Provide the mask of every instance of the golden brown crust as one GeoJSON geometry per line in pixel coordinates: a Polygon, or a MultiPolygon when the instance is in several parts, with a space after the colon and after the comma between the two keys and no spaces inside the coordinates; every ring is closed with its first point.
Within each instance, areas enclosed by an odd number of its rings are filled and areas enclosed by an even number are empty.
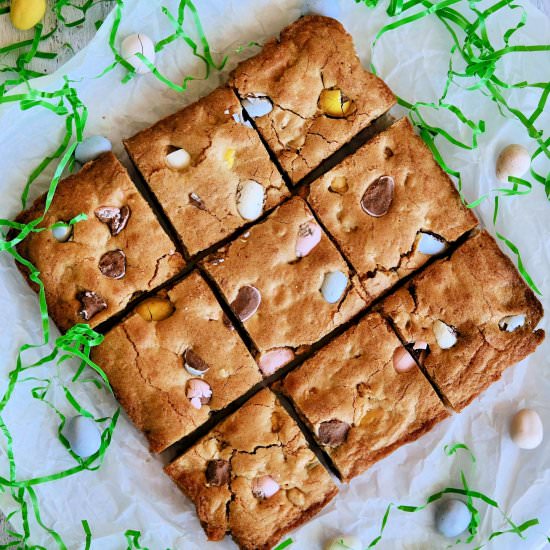
{"type": "Polygon", "coordinates": [[[337,488],[326,471],[309,448],[299,428],[269,390],[264,389],[248,401],[243,407],[214,429],[183,455],[165,468],[166,472],[195,504],[202,524],[210,540],[220,540],[229,532],[242,550],[269,549],[286,533],[308,520],[335,496],[337,488]],[[207,484],[205,473],[209,460],[227,460],[231,466],[230,482],[222,487],[207,484]],[[262,500],[255,497],[250,489],[255,478],[269,474],[279,485],[281,490],[269,498],[262,500]]]}
{"type": "Polygon", "coordinates": [[[281,206],[263,222],[251,228],[246,237],[238,239],[206,260],[204,266],[219,286],[228,302],[232,303],[237,296],[240,288],[250,285],[258,289],[261,295],[261,303],[256,313],[243,323],[260,351],[264,352],[274,348],[289,347],[297,349],[315,342],[364,308],[363,293],[360,285],[329,238],[323,233],[319,243],[308,255],[298,260],[296,254],[296,245],[299,227],[315,218],[304,201],[299,198],[294,198],[281,206]],[[347,289],[338,303],[327,303],[320,291],[325,275],[335,271],[341,271],[349,277],[347,289]]]}
{"type": "Polygon", "coordinates": [[[106,335],[103,343],[93,350],[92,358],[106,373],[118,399],[136,426],[146,434],[153,452],[160,452],[194,430],[208,419],[211,412],[220,410],[243,394],[261,379],[256,363],[235,331],[229,329],[223,319],[223,312],[207,284],[198,273],[193,273],[171,289],[160,294],[170,300],[175,309],[171,316],[161,321],[146,321],[135,311],[106,335]],[[186,395],[187,381],[198,376],[190,374],[184,367],[184,354],[189,348],[209,365],[209,370],[200,378],[209,384],[212,390],[212,399],[198,410],[192,407],[186,395]]]}
{"type": "Polygon", "coordinates": [[[255,119],[256,126],[293,182],[297,182],[364,128],[394,105],[395,99],[392,93],[382,80],[362,68],[354,48],[352,38],[338,21],[324,16],[305,16],[281,31],[280,39],[274,38],[266,43],[259,54],[239,65],[232,75],[230,84],[235,87],[241,99],[254,94],[266,94],[273,103],[273,110],[267,115],[255,119]],[[353,102],[353,108],[345,118],[331,118],[323,114],[317,105],[322,90],[337,87],[353,102]]]}
{"type": "MultiPolygon", "coordinates": [[[[136,293],[151,290],[177,273],[184,265],[184,261],[162,228],[151,209],[134,186],[125,169],[113,154],[105,153],[96,160],[86,164],[79,172],[64,179],[59,184],[51,206],[39,227],[48,227],[58,221],[67,221],[82,213],[87,214],[87,219],[74,225],[73,236],[69,242],[58,243],[49,230],[30,235],[17,246],[17,251],[39,269],[45,288],[49,314],[61,330],[66,330],[74,324],[85,321],[78,313],[81,306],[76,294],[86,290],[97,292],[107,303],[107,308],[93,316],[88,322],[93,327],[123,309],[136,293]],[[130,207],[131,213],[126,226],[118,235],[112,236],[107,225],[98,220],[93,211],[104,205],[120,207],[126,205],[130,207]],[[98,267],[99,261],[105,252],[120,249],[126,254],[126,275],[120,279],[109,278],[102,274],[98,267]]],[[[27,223],[43,214],[45,196],[40,196],[30,208],[18,216],[17,221],[27,223]]]]}
{"type": "Polygon", "coordinates": [[[435,233],[451,243],[478,224],[473,212],[463,205],[453,183],[440,167],[420,137],[416,136],[408,119],[403,118],[367,143],[340,164],[311,185],[308,201],[327,229],[337,241],[343,253],[350,261],[359,275],[370,302],[404,277],[421,267],[431,257],[420,253],[417,249],[420,231],[435,233]],[[394,183],[393,199],[386,214],[379,217],[370,216],[361,206],[361,200],[366,190],[382,176],[392,176],[394,183]],[[341,194],[330,189],[333,180],[344,177],[348,190],[341,194]]]}
{"type": "Polygon", "coordinates": [[[239,186],[250,179],[257,182],[265,188],[264,210],[269,210],[281,202],[289,193],[279,173],[269,157],[255,130],[234,120],[232,116],[241,114],[241,106],[233,91],[228,88],[218,88],[214,92],[125,141],[127,151],[172,222],[189,253],[194,254],[219,242],[247,223],[240,215],[237,209],[236,199],[239,186]],[[174,148],[184,148],[191,156],[191,166],[181,171],[171,169],[166,165],[165,156],[174,148]],[[231,168],[225,157],[228,150],[233,150],[234,158],[231,168]],[[189,197],[192,193],[202,201],[201,207],[189,197]]]}
{"type": "Polygon", "coordinates": [[[421,340],[429,344],[430,352],[424,361],[423,366],[442,394],[456,411],[460,411],[492,383],[500,378],[504,370],[533,352],[544,338],[544,331],[535,329],[543,314],[542,306],[519,274],[509,258],[501,252],[495,240],[484,230],[460,246],[449,259],[438,261],[416,276],[404,287],[387,298],[382,304],[383,312],[389,316],[404,340],[410,342],[421,340]],[[457,343],[449,349],[441,349],[435,339],[432,326],[437,319],[457,330],[457,343]],[[511,333],[499,329],[499,322],[506,316],[525,315],[525,324],[511,333]]]}
{"type": "Polygon", "coordinates": [[[364,318],[356,325],[331,342],[284,379],[279,388],[294,402],[297,410],[315,436],[318,442],[329,455],[344,481],[348,481],[363,472],[373,464],[402,445],[415,440],[428,431],[437,423],[447,417],[448,413],[429,383],[417,367],[407,372],[396,372],[392,362],[394,351],[402,345],[385,320],[376,312],[364,318]],[[324,444],[320,435],[320,425],[334,420],[346,423],[350,427],[342,443],[335,445],[324,444]]]}

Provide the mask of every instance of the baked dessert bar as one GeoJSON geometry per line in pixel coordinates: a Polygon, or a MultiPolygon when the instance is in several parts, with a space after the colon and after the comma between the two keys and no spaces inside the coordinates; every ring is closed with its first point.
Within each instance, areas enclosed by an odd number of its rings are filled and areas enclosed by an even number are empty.
{"type": "Polygon", "coordinates": [[[270,159],[256,131],[243,118],[241,105],[231,88],[219,88],[207,96],[125,141],[126,149],[175,228],[188,252],[193,255],[219,242],[279,203],[289,194],[279,172],[270,159]]]}
{"type": "Polygon", "coordinates": [[[337,488],[326,471],[309,448],[299,428],[269,390],[265,389],[247,401],[244,406],[209,433],[183,455],[165,468],[166,472],[195,504],[199,518],[209,540],[220,540],[229,533],[242,550],[267,550],[273,547],[284,534],[309,520],[337,494],[337,488]]]}
{"type": "Polygon", "coordinates": [[[248,390],[262,379],[257,365],[236,332],[231,330],[223,320],[223,311],[207,284],[198,273],[194,272],[172,288],[144,301],[123,321],[106,334],[104,342],[93,350],[92,359],[104,369],[118,399],[134,423],[147,436],[152,452],[160,452],[192,431],[207,420],[212,412],[223,408],[248,390]]]}
{"type": "Polygon", "coordinates": [[[363,472],[373,464],[404,444],[416,440],[449,414],[435,392],[388,324],[378,313],[372,313],[330,343],[285,377],[279,386],[280,390],[292,400],[299,414],[313,433],[318,443],[328,453],[342,480],[347,481],[363,472]]]}
{"type": "Polygon", "coordinates": [[[279,38],[274,38],[267,42],[259,54],[240,64],[233,73],[230,81],[262,136],[294,184],[300,180],[365,127],[389,110],[395,103],[395,98],[384,82],[363,68],[354,48],[352,38],[338,21],[324,16],[305,16],[282,30],[279,38]]]}
{"type": "Polygon", "coordinates": [[[437,261],[385,300],[382,305],[383,311],[391,320],[404,342],[427,348],[428,353],[420,355],[421,364],[446,400],[456,411],[460,411],[492,383],[500,378],[504,370],[533,352],[544,338],[544,331],[535,329],[543,314],[542,306],[520,276],[509,258],[501,252],[495,240],[484,230],[460,246],[449,258],[437,261]]]}
{"type": "MultiPolygon", "coordinates": [[[[179,272],[184,265],[183,259],[159,223],[153,212],[132,183],[125,169],[113,154],[105,153],[96,160],[86,164],[79,172],[59,182],[52,204],[39,227],[48,228],[59,222],[67,222],[83,212],[88,218],[71,226],[67,224],[31,234],[17,246],[17,251],[39,269],[44,284],[49,314],[61,330],[66,330],[76,323],[88,323],[93,327],[120,311],[139,293],[151,290],[179,272]]],[[[27,223],[37,218],[43,213],[46,195],[41,195],[30,208],[19,215],[16,222],[27,223]]],[[[24,272],[30,285],[37,291],[37,286],[28,279],[28,273],[24,272]]]]}
{"type": "Polygon", "coordinates": [[[261,353],[259,363],[265,375],[272,374],[277,368],[288,361],[305,346],[312,344],[357,313],[365,307],[360,285],[335,247],[317,223],[305,201],[296,197],[281,206],[263,222],[251,228],[249,232],[205,260],[204,267],[215,281],[261,353]]]}
{"type": "Polygon", "coordinates": [[[403,118],[363,146],[339,165],[311,184],[308,201],[311,206],[357,272],[366,291],[369,303],[403,278],[419,268],[433,255],[443,252],[447,246],[478,224],[473,213],[463,205],[452,181],[437,163],[425,143],[415,134],[408,118],[403,118]]]}

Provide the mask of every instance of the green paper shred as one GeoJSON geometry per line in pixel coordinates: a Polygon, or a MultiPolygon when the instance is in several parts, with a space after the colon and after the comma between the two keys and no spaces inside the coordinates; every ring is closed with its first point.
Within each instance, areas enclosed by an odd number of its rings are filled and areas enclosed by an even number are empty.
{"type": "Polygon", "coordinates": [[[293,542],[294,542],[292,538],[288,538],[290,539],[287,539],[274,548],[273,550],[283,550],[293,544],[293,542]]]}

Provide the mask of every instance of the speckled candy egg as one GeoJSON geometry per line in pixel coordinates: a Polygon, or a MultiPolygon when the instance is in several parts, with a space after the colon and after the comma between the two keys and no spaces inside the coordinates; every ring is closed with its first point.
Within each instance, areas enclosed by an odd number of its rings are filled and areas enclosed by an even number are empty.
{"type": "Polygon", "coordinates": [[[510,434],[513,441],[519,448],[529,450],[534,449],[540,445],[543,439],[543,425],[540,417],[538,413],[531,409],[522,409],[515,414],[512,420],[510,428],[510,434]]]}
{"type": "Polygon", "coordinates": [[[101,435],[94,421],[84,416],[76,416],[69,419],[64,428],[63,433],[70,445],[73,452],[83,458],[87,458],[97,452],[101,444],[101,435]]]}
{"type": "Polygon", "coordinates": [[[150,72],[149,67],[140,59],[135,55],[139,53],[143,55],[149,62],[154,64],[156,55],[154,45],[152,41],[147,35],[140,33],[128,35],[121,44],[121,51],[122,57],[132,65],[138,74],[145,74],[150,72]]]}
{"type": "Polygon", "coordinates": [[[75,159],[82,164],[84,164],[95,159],[102,154],[112,150],[111,142],[105,137],[99,135],[95,135],[87,138],[77,145],[75,152],[75,159]]]}
{"type": "Polygon", "coordinates": [[[324,546],[324,550],[362,550],[362,544],[359,538],[355,536],[351,535],[340,535],[329,540],[324,546]]]}
{"type": "Polygon", "coordinates": [[[440,502],[436,510],[435,517],[435,525],[437,530],[444,536],[451,538],[458,536],[466,530],[471,520],[471,514],[466,504],[459,500],[455,499],[449,499],[440,502]]]}
{"type": "Polygon", "coordinates": [[[502,182],[508,182],[508,176],[519,177],[523,176],[529,169],[531,160],[529,153],[526,148],[521,145],[516,144],[512,144],[505,147],[500,153],[496,165],[496,175],[498,180],[502,182]]]}

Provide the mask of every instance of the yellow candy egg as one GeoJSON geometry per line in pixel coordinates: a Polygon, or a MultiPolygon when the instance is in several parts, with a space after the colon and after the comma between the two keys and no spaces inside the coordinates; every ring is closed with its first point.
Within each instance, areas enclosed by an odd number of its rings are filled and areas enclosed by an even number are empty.
{"type": "Polygon", "coordinates": [[[329,116],[337,118],[343,118],[349,113],[353,104],[352,101],[345,97],[340,89],[336,88],[325,89],[321,92],[318,103],[319,107],[323,113],[329,116]]]}
{"type": "Polygon", "coordinates": [[[13,26],[20,30],[26,30],[30,29],[40,22],[44,16],[46,9],[46,0],[11,0],[10,17],[13,26]]]}

